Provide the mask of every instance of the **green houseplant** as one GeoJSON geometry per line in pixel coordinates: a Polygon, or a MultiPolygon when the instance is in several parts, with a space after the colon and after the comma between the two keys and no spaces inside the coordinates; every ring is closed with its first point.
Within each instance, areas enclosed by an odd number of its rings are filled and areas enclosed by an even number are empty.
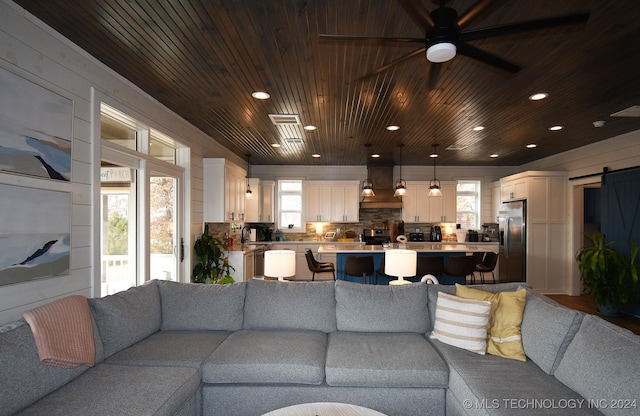
{"type": "Polygon", "coordinates": [[[583,247],[576,253],[576,260],[581,272],[582,280],[588,291],[593,297],[598,307],[598,312],[604,315],[618,315],[620,306],[629,301],[634,290],[638,283],[638,272],[635,263],[638,247],[633,241],[631,256],[629,261],[612,247],[613,242],[605,243],[603,234],[595,233],[585,235],[593,242],[593,246],[583,247]]]}
{"type": "Polygon", "coordinates": [[[229,265],[228,258],[223,254],[226,248],[220,239],[214,237],[209,234],[208,224],[205,224],[204,230],[202,234],[196,241],[194,245],[194,249],[197,261],[193,269],[192,278],[192,283],[206,283],[221,284],[234,283],[234,280],[230,273],[233,267],[229,265]]]}

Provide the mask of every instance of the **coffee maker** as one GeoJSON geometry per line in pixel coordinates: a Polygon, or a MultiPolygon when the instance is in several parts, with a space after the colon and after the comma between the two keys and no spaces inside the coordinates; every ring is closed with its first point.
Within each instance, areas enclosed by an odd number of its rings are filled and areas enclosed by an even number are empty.
{"type": "Polygon", "coordinates": [[[442,234],[441,227],[439,226],[433,226],[431,227],[430,240],[432,242],[441,242],[442,240],[442,234]]]}

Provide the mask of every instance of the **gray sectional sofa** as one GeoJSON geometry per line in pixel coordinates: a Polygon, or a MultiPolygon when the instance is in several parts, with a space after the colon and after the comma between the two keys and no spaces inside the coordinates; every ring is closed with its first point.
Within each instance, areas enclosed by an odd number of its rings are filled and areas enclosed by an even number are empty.
{"type": "MultiPolygon", "coordinates": [[[[88,300],[95,326],[96,366],[65,369],[40,364],[29,325],[23,319],[0,327],[0,415],[259,415],[278,408],[304,402],[344,402],[368,407],[390,415],[535,415],[540,414],[581,415],[589,414],[640,415],[640,337],[595,317],[571,310],[529,290],[521,329],[527,362],[516,361],[489,355],[480,355],[430,339],[439,290],[455,294],[455,287],[438,285],[376,286],[345,282],[282,282],[253,279],[248,282],[222,286],[155,281],[105,298],[88,300]]],[[[514,291],[518,284],[474,286],[487,291],[514,291]]]]}

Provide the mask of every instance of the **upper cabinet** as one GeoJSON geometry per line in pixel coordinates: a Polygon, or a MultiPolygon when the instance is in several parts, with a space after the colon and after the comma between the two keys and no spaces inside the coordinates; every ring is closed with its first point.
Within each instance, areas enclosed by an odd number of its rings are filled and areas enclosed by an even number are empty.
{"type": "Polygon", "coordinates": [[[203,220],[206,222],[219,222],[244,221],[245,209],[246,171],[234,164],[222,158],[203,158],[204,190],[204,204],[203,220]]]}
{"type": "Polygon", "coordinates": [[[359,222],[359,181],[307,181],[304,183],[305,195],[305,220],[309,222],[359,222]]]}
{"type": "Polygon", "coordinates": [[[245,222],[261,222],[262,206],[262,191],[261,180],[257,178],[249,178],[248,181],[252,192],[250,196],[246,196],[245,192],[245,222]]]}
{"type": "Polygon", "coordinates": [[[508,177],[500,180],[500,193],[502,202],[506,202],[514,200],[518,200],[527,199],[528,193],[528,182],[527,178],[519,177],[512,179],[507,179],[512,177],[508,177]]]}
{"type": "Polygon", "coordinates": [[[261,222],[273,223],[275,221],[274,212],[275,181],[271,180],[263,180],[261,186],[261,211],[259,219],[260,223],[261,222]]]}
{"type": "Polygon", "coordinates": [[[457,216],[456,199],[456,194],[457,190],[455,181],[442,181],[441,184],[442,197],[429,197],[429,182],[423,181],[407,181],[407,194],[402,197],[402,218],[405,223],[416,223],[455,222],[457,216]]]}

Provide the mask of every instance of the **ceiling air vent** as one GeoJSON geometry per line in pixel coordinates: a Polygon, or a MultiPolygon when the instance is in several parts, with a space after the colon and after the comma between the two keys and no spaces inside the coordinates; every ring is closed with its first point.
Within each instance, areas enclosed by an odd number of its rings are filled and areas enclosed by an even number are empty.
{"type": "Polygon", "coordinates": [[[611,114],[611,117],[640,117],[640,105],[635,105],[630,107],[629,107],[620,111],[611,114]]]}
{"type": "Polygon", "coordinates": [[[285,142],[291,144],[302,144],[303,142],[304,141],[300,138],[288,138],[284,139],[285,142]]]}
{"type": "Polygon", "coordinates": [[[297,114],[269,114],[269,117],[274,125],[301,125],[300,119],[297,114]]]}

